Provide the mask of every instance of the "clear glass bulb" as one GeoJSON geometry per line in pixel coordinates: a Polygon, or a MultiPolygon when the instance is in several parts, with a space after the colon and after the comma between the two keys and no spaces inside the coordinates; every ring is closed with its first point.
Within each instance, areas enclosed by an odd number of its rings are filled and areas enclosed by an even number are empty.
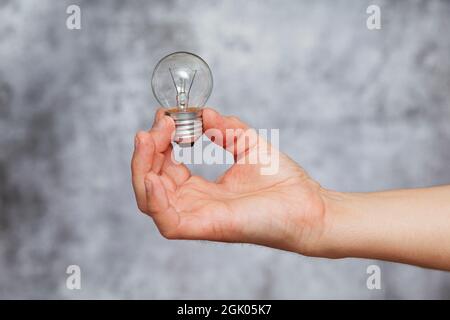
{"type": "Polygon", "coordinates": [[[166,56],[160,60],[154,69],[151,82],[153,92],[155,97],[162,107],[166,108],[166,114],[172,117],[174,120],[176,128],[174,139],[180,146],[192,146],[197,139],[202,135],[202,109],[209,97],[211,93],[213,85],[213,80],[211,70],[205,61],[197,55],[186,52],[176,52],[166,56]]]}

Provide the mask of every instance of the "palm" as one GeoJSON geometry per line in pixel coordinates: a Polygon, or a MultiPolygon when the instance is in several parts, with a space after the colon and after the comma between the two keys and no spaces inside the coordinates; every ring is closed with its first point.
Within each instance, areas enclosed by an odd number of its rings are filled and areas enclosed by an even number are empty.
{"type": "Polygon", "coordinates": [[[179,216],[177,228],[174,229],[174,235],[184,235],[188,238],[208,239],[218,241],[249,242],[286,248],[286,240],[291,240],[295,243],[302,239],[308,226],[320,224],[322,219],[323,207],[319,193],[319,186],[311,180],[303,170],[285,155],[280,155],[280,172],[272,176],[264,176],[259,173],[260,165],[234,164],[215,184],[197,176],[193,176],[181,185],[168,192],[169,202],[172,208],[179,216]],[[286,239],[288,236],[296,239],[286,239]]]}

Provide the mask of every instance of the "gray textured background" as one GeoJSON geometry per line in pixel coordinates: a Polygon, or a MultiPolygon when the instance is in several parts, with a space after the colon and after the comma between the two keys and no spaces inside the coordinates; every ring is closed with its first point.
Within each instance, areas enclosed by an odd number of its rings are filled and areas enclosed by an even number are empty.
{"type": "MultiPolygon", "coordinates": [[[[138,213],[131,190],[129,165],[135,132],[149,127],[156,104],[149,86],[151,70],[161,56],[180,49],[196,52],[208,61],[215,76],[215,87],[209,104],[227,114],[235,114],[257,128],[281,128],[281,148],[301,164],[326,187],[340,190],[366,191],[390,188],[425,186],[450,182],[450,1],[102,1],[15,1],[0,0],[0,298],[439,298],[450,298],[450,274],[391,263],[375,262],[382,267],[382,291],[366,290],[366,267],[375,261],[353,259],[337,260],[315,259],[255,246],[165,240],[158,233],[150,219],[138,213]],[[77,263],[82,268],[82,291],[70,291],[65,288],[66,266],[77,263]],[[82,12],[82,31],[66,30],[66,6],[73,3],[80,4],[82,12]],[[382,8],[382,31],[369,31],[366,27],[366,7],[374,2],[382,8]]],[[[224,168],[199,166],[193,170],[212,178],[224,168]]]]}

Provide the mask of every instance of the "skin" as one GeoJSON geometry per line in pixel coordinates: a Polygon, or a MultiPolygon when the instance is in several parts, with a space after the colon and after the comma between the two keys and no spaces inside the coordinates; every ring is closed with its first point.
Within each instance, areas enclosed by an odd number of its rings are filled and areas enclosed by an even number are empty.
{"type": "Polygon", "coordinates": [[[234,154],[236,163],[213,183],[198,176],[193,176],[185,165],[173,161],[171,139],[175,127],[172,119],[164,114],[163,110],[158,110],[152,130],[139,132],[135,138],[135,149],[132,160],[132,180],[138,208],[153,219],[161,234],[168,239],[190,239],[228,242],[251,243],[299,253],[305,255],[332,258],[356,257],[387,260],[446,270],[450,270],[450,186],[410,190],[399,190],[370,193],[342,193],[324,189],[305,172],[298,164],[270,145],[236,117],[226,117],[207,107],[203,112],[203,125],[207,135],[210,129],[218,130],[224,138],[213,141],[234,154]],[[261,175],[261,164],[249,164],[247,160],[262,150],[269,155],[277,154],[279,158],[279,171],[273,175],[261,175]],[[237,135],[232,135],[225,129],[238,129],[237,135]]]}

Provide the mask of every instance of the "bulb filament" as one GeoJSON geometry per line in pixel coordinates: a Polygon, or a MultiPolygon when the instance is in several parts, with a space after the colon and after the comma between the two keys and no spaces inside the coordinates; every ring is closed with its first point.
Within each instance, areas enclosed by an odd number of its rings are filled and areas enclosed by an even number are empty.
{"type": "Polygon", "coordinates": [[[189,98],[189,94],[191,90],[197,71],[198,70],[194,70],[194,73],[190,82],[188,90],[186,91],[187,84],[187,80],[186,77],[181,77],[179,86],[177,85],[171,68],[169,68],[169,71],[175,88],[177,93],[177,104],[179,109],[185,110],[188,108],[189,98]]]}

